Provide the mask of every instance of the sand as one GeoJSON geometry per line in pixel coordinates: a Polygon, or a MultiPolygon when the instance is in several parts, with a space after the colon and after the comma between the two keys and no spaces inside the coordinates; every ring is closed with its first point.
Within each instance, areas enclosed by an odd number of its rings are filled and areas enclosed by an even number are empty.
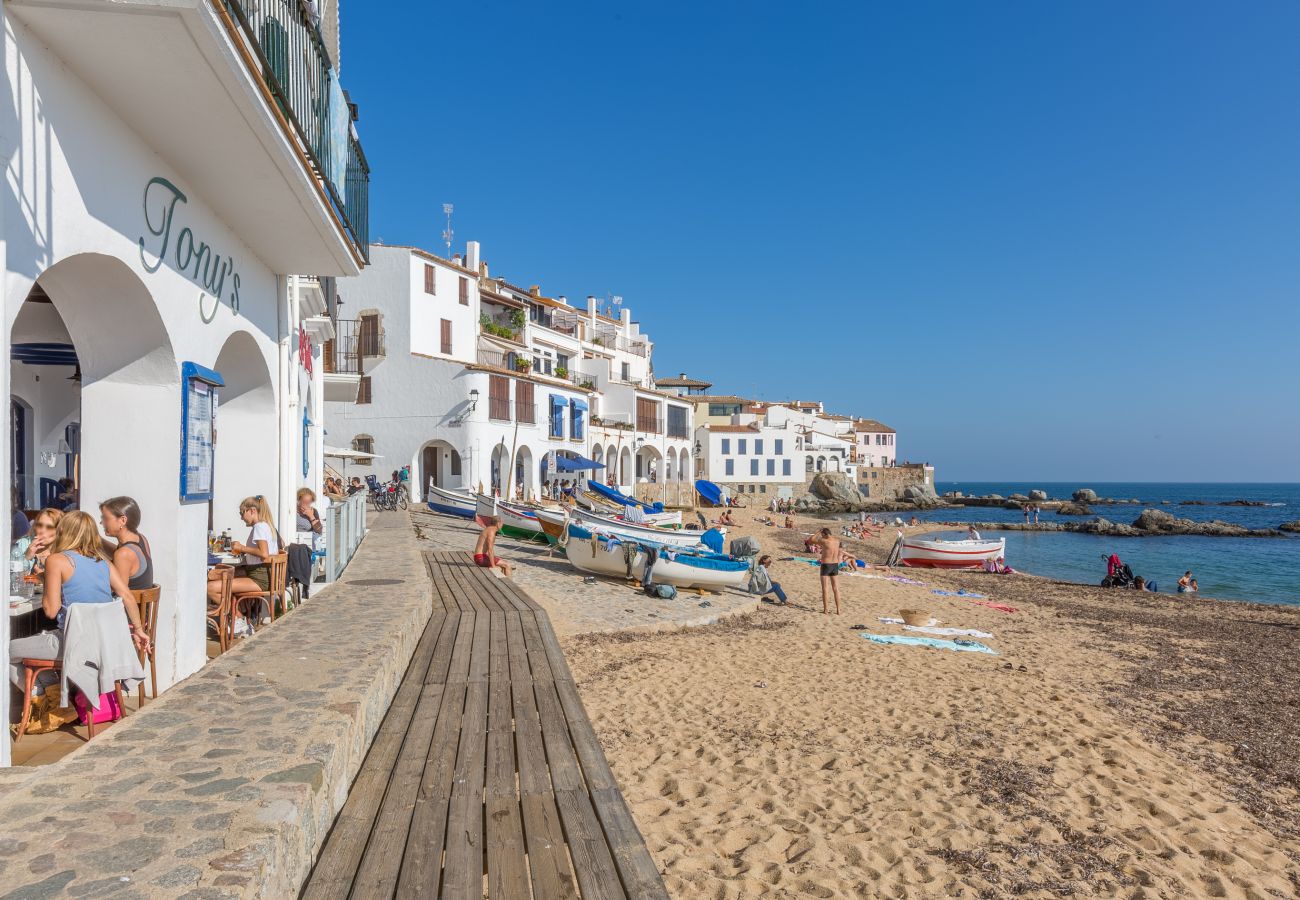
{"type": "MultiPolygon", "coordinates": [[[[922,588],[860,577],[841,578],[844,615],[822,616],[814,567],[778,561],[772,571],[794,602],[717,625],[671,633],[569,637],[563,642],[587,709],[672,896],[684,898],[1110,896],[1127,897],[1300,897],[1296,764],[1294,664],[1250,660],[1266,634],[1294,651],[1300,616],[1288,610],[1143,597],[1132,620],[1132,592],[1110,592],[1027,577],[909,573],[931,584],[922,588]],[[945,626],[985,630],[998,656],[869,643],[849,627],[860,623],[877,633],[905,633],[876,619],[906,608],[930,610],[945,626]],[[1019,608],[1010,615],[930,591],[963,585],[1019,608]],[[1239,637],[1231,646],[1216,638],[1215,624],[1228,618],[1239,637]],[[1270,698],[1252,706],[1237,702],[1253,682],[1270,698]]],[[[753,525],[754,512],[740,511],[738,533],[753,533],[774,557],[803,553],[795,533],[753,525]]],[[[870,544],[848,544],[868,558],[882,561],[893,532],[870,544]]],[[[800,518],[801,532],[822,524],[800,518]]]]}

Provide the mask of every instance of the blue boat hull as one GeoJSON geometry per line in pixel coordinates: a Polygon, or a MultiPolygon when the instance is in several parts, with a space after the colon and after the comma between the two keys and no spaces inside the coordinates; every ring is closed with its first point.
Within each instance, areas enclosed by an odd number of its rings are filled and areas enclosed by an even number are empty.
{"type": "Polygon", "coordinates": [[[464,509],[446,504],[436,503],[428,500],[427,505],[432,511],[440,513],[468,519],[473,519],[475,515],[474,509],[464,509]]]}

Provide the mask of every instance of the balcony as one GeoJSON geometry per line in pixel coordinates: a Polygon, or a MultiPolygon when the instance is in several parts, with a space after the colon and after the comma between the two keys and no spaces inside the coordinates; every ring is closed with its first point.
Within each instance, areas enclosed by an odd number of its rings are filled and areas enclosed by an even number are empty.
{"type": "Polygon", "coordinates": [[[531,357],[513,352],[501,352],[479,348],[476,357],[478,364],[525,374],[531,371],[531,357]]]}
{"type": "Polygon", "coordinates": [[[493,397],[489,399],[489,419],[493,421],[503,422],[507,422],[511,421],[511,403],[509,398],[493,397]]]}
{"type": "Polygon", "coordinates": [[[648,356],[648,344],[644,341],[634,341],[621,337],[617,339],[615,346],[618,350],[642,357],[648,356]]]}
{"type": "Polygon", "coordinates": [[[322,362],[325,400],[333,402],[355,402],[364,370],[363,361],[359,351],[360,324],[355,320],[338,320],[334,326],[334,337],[324,343],[322,350],[322,362]]]}
{"type": "MultiPolygon", "coordinates": [[[[38,41],[46,46],[160,157],[159,171],[191,202],[203,202],[275,272],[345,276],[358,274],[367,259],[369,169],[325,43],[300,0],[6,0],[6,10],[19,26],[12,31],[20,52],[35,54],[38,41]]],[[[18,102],[35,106],[63,101],[56,88],[38,81],[24,83],[18,102]]]]}
{"type": "Polygon", "coordinates": [[[663,418],[656,418],[646,417],[638,415],[636,421],[636,431],[641,432],[655,434],[663,434],[663,418]]]}

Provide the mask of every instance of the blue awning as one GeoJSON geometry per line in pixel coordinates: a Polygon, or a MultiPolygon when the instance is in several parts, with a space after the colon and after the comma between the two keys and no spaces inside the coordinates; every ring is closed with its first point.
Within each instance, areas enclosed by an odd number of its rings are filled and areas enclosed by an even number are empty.
{"type": "Polygon", "coordinates": [[[561,395],[551,394],[550,397],[550,404],[552,409],[568,407],[567,406],[569,402],[567,398],[561,395]]]}
{"type": "Polygon", "coordinates": [[[571,472],[606,468],[603,464],[581,456],[573,457],[558,456],[556,460],[557,466],[557,471],[564,472],[571,472]]]}
{"type": "Polygon", "coordinates": [[[583,412],[587,412],[589,407],[587,401],[577,398],[570,400],[572,407],[583,412]]]}

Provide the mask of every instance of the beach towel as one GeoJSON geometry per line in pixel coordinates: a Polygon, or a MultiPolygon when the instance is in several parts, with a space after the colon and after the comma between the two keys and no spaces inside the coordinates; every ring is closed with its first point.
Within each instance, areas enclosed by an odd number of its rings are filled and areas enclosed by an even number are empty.
{"type": "Polygon", "coordinates": [[[998,655],[994,650],[976,641],[960,640],[943,640],[932,638],[862,633],[861,637],[875,643],[886,644],[899,644],[930,647],[957,651],[985,653],[992,655],[998,655]]]}
{"type": "Polygon", "coordinates": [[[904,577],[902,576],[893,575],[889,576],[886,576],[886,579],[897,583],[920,586],[926,586],[925,582],[920,581],[904,577]]]}
{"type": "Polygon", "coordinates": [[[987,595],[966,591],[962,589],[955,591],[937,589],[933,589],[932,593],[937,595],[946,596],[957,596],[983,599],[987,595]]]}
{"type": "Polygon", "coordinates": [[[975,604],[998,611],[1006,613],[1016,613],[1018,609],[1008,605],[963,597],[962,599],[975,604]]]}
{"type": "Polygon", "coordinates": [[[934,627],[936,620],[931,618],[929,626],[915,626],[904,624],[902,619],[891,617],[879,617],[879,621],[886,624],[901,625],[905,631],[911,632],[954,637],[961,636],[989,639],[994,638],[993,634],[973,629],[965,629],[946,627],[934,627]]]}

